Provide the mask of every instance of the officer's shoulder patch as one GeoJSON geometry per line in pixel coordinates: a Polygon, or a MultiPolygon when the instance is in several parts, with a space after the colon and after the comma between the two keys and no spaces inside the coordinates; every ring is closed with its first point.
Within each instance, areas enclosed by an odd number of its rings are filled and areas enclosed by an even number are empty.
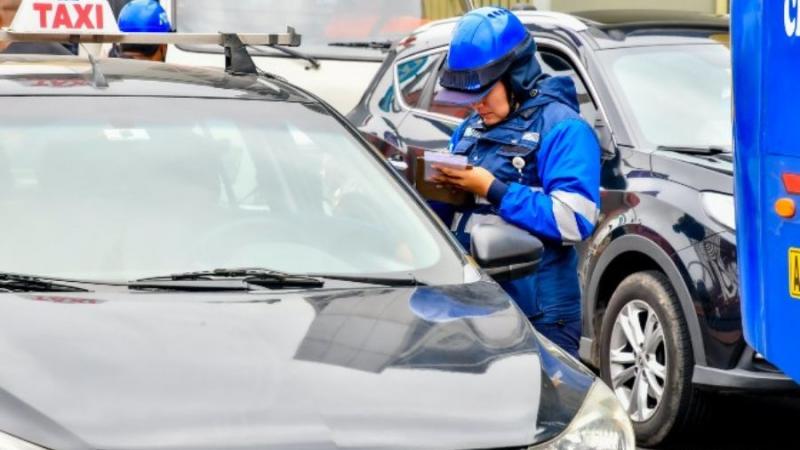
{"type": "Polygon", "coordinates": [[[477,130],[472,127],[467,127],[464,133],[465,138],[466,137],[470,137],[479,138],[481,137],[481,133],[477,130]]]}
{"type": "Polygon", "coordinates": [[[530,142],[537,143],[540,141],[540,134],[537,132],[527,132],[522,135],[522,136],[521,140],[530,142]]]}

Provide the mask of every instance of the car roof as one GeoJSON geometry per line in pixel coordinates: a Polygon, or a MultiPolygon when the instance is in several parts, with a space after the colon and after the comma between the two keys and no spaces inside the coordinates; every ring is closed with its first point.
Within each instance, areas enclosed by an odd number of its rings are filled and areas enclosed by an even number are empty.
{"type": "Polygon", "coordinates": [[[606,10],[602,11],[589,11],[572,13],[586,24],[594,45],[599,48],[614,48],[640,46],[709,43],[726,44],[729,39],[729,20],[727,16],[714,15],[696,12],[653,10],[606,10]]]}
{"type": "MultiPolygon", "coordinates": [[[[709,36],[728,32],[729,22],[727,16],[720,16],[695,12],[652,10],[605,10],[578,12],[570,14],[546,11],[519,10],[514,12],[524,24],[534,31],[555,31],[568,34],[588,42],[598,49],[628,47],[647,45],[667,45],[708,40],[709,36]]],[[[398,50],[399,54],[418,51],[422,49],[447,45],[458,18],[452,18],[432,22],[416,30],[398,50]]]]}
{"type": "Polygon", "coordinates": [[[164,63],[115,58],[102,58],[91,61],[83,57],[39,55],[0,55],[0,96],[72,95],[77,96],[135,96],[221,98],[280,101],[293,101],[319,103],[316,99],[279,78],[261,77],[250,75],[230,75],[219,69],[189,67],[164,63]]]}
{"type": "Polygon", "coordinates": [[[727,16],[714,15],[696,12],[667,10],[631,10],[603,10],[572,12],[573,15],[599,28],[612,28],[617,27],[644,28],[669,24],[716,28],[729,26],[727,16]]]}

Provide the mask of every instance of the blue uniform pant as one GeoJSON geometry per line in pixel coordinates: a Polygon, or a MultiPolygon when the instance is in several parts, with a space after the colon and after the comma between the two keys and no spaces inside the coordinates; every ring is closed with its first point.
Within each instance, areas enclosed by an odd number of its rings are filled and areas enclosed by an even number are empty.
{"type": "Polygon", "coordinates": [[[575,358],[579,360],[579,355],[578,351],[581,332],[581,319],[570,321],[562,321],[555,323],[539,323],[535,321],[532,322],[536,330],[575,358]]]}

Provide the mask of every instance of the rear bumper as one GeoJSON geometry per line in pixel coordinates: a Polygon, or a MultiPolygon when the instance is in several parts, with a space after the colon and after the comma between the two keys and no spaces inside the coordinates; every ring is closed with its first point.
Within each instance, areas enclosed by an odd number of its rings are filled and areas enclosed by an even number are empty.
{"type": "Polygon", "coordinates": [[[693,374],[693,384],[698,387],[714,390],[753,391],[769,391],[773,392],[784,391],[795,391],[800,392],[800,385],[781,372],[774,372],[760,371],[738,368],[728,370],[696,365],[693,374]]]}

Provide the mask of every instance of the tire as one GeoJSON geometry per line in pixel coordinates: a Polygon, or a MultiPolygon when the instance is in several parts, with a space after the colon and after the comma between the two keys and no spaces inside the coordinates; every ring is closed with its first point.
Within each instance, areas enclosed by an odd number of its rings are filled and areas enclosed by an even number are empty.
{"type": "Polygon", "coordinates": [[[600,340],[600,371],[602,379],[612,388],[631,419],[639,446],[655,446],[673,437],[702,416],[703,405],[691,382],[694,362],[689,332],[675,291],[663,272],[645,271],[632,274],[623,280],[613,293],[602,321],[600,340]],[[631,342],[640,344],[635,350],[631,342]]]}

